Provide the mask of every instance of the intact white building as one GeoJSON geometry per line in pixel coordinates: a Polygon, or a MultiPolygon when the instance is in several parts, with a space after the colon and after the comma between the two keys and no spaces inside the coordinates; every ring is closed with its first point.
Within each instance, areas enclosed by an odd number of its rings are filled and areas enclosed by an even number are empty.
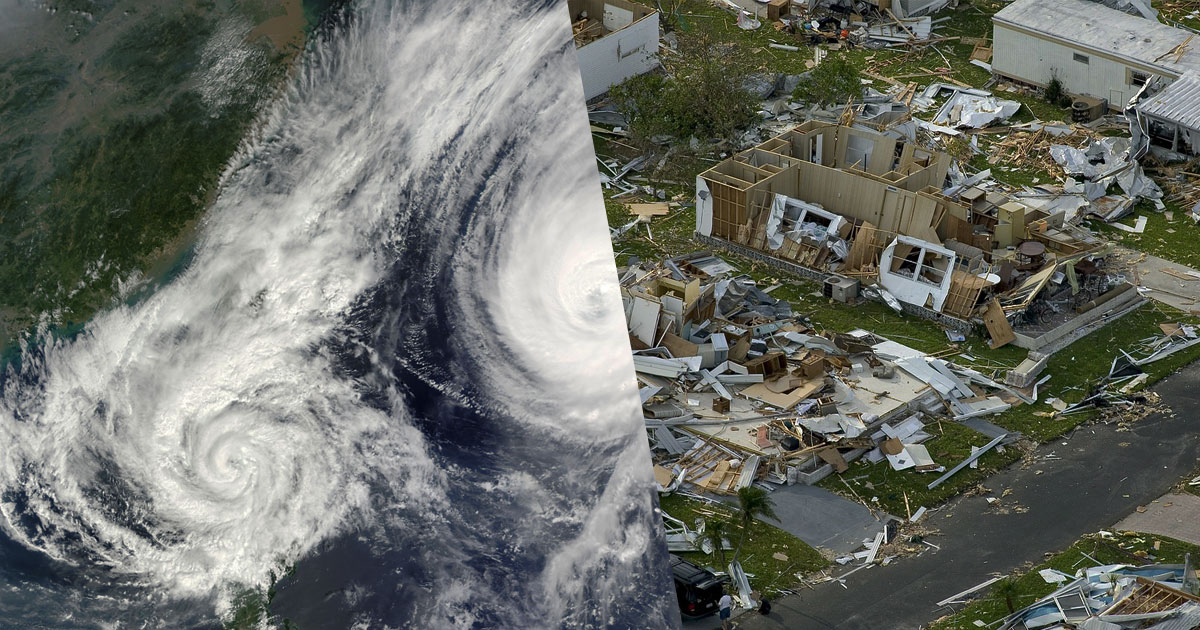
{"type": "Polygon", "coordinates": [[[1121,111],[1148,80],[1159,76],[1170,83],[1189,70],[1200,70],[1200,37],[1184,46],[1192,33],[1085,0],[1016,0],[993,16],[993,73],[1019,82],[1044,87],[1056,76],[1069,94],[1107,100],[1110,108],[1121,111]]]}
{"type": "Polygon", "coordinates": [[[585,96],[589,100],[606,92],[609,88],[637,75],[644,73],[658,66],[657,54],[659,43],[659,14],[655,9],[625,0],[568,0],[585,96]]]}

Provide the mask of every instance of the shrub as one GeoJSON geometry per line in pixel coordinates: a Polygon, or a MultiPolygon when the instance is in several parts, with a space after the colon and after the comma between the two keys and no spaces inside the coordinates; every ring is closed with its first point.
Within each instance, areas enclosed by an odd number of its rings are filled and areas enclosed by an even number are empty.
{"type": "Polygon", "coordinates": [[[802,79],[793,93],[793,98],[821,107],[844,104],[851,100],[862,98],[862,85],[859,70],[851,63],[843,57],[828,57],[802,79]]]}
{"type": "Polygon", "coordinates": [[[1044,91],[1044,95],[1047,101],[1059,107],[1070,107],[1073,100],[1071,96],[1067,94],[1061,81],[1056,74],[1052,74],[1052,76],[1044,91]]]}
{"type": "Polygon", "coordinates": [[[744,57],[728,47],[715,45],[704,35],[680,36],[679,55],[671,60],[666,72],[640,75],[612,88],[609,96],[629,121],[629,132],[635,141],[644,144],[657,136],[669,136],[673,141],[682,142],[693,136],[703,139],[713,138],[730,140],[757,120],[757,103],[755,98],[741,86],[752,67],[744,57]]]}

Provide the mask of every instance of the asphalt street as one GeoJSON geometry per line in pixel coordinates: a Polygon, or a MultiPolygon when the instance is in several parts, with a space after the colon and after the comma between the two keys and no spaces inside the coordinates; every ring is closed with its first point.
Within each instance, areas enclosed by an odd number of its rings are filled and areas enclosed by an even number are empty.
{"type": "MultiPolygon", "coordinates": [[[[1175,414],[1156,414],[1133,424],[1130,431],[1119,431],[1116,425],[1084,425],[1068,436],[1038,447],[1034,465],[1024,466],[1020,462],[983,482],[997,498],[1007,488],[1013,492],[1002,500],[1008,513],[1001,513],[981,496],[963,497],[933,514],[928,523],[942,534],[930,540],[941,548],[855,573],[845,579],[846,589],[833,581],[776,601],[769,617],[750,612],[737,618],[740,630],[797,630],[837,628],[843,630],[915,630],[949,611],[935,603],[1028,562],[1041,562],[1046,554],[1064,549],[1084,534],[1109,527],[1168,491],[1173,484],[1195,469],[1200,457],[1200,364],[1194,364],[1153,387],[1175,414]]],[[[714,617],[702,623],[688,623],[687,628],[720,628],[714,617]]],[[[837,575],[847,570],[838,566],[837,575]]]]}

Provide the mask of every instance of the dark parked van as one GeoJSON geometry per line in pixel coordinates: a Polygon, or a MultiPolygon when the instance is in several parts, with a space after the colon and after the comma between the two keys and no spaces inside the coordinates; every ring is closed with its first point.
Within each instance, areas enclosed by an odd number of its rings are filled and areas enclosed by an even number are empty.
{"type": "Polygon", "coordinates": [[[719,577],[709,571],[671,554],[671,566],[677,593],[678,605],[684,618],[696,618],[716,613],[719,600],[723,594],[722,585],[729,580],[725,577],[719,577]]]}

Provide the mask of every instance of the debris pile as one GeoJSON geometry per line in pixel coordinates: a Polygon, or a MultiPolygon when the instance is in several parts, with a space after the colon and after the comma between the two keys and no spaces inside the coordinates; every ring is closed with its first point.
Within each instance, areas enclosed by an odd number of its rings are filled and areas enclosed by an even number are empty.
{"type": "Polygon", "coordinates": [[[1069,404],[1056,398],[1049,398],[1045,401],[1054,408],[1054,413],[1034,412],[1050,416],[1067,415],[1097,409],[1101,420],[1118,422],[1123,426],[1152,414],[1169,412],[1156,393],[1139,391],[1150,377],[1141,367],[1200,343],[1200,336],[1194,326],[1175,322],[1160,323],[1163,334],[1141,340],[1131,348],[1119,349],[1119,355],[1112,361],[1109,374],[1092,387],[1079,402],[1069,404]]]}
{"type": "MultiPolygon", "coordinates": [[[[1006,190],[991,180],[988,170],[967,178],[951,169],[949,156],[875,131],[811,120],[733,157],[700,174],[697,185],[697,221],[699,239],[838,287],[834,298],[849,302],[861,294],[879,298],[899,310],[935,319],[965,332],[982,323],[996,347],[1012,342],[1031,351],[1063,346],[1112,316],[1127,313],[1143,301],[1124,275],[1108,268],[1111,245],[1078,224],[1087,212],[1096,212],[1105,199],[1071,195],[1068,186],[1006,190]],[[942,189],[948,176],[953,185],[942,189]]],[[[1095,173],[1104,181],[1119,181],[1136,192],[1150,190],[1139,168],[1095,173]]],[[[1122,144],[1102,141],[1102,155],[1116,161],[1122,144]]],[[[1084,159],[1089,174],[1097,168],[1084,159]]]]}
{"type": "Polygon", "coordinates": [[[1081,569],[1072,575],[1050,569],[1040,572],[1045,582],[1062,585],[1049,595],[1005,618],[998,630],[1023,630],[1029,628],[1102,628],[1108,630],[1128,630],[1158,628],[1172,628],[1187,629],[1200,627],[1200,596],[1196,595],[1196,571],[1192,565],[1151,564],[1095,566],[1081,569]]]}
{"type": "MultiPolygon", "coordinates": [[[[726,495],[755,483],[781,484],[814,483],[832,472],[842,472],[858,457],[915,472],[946,472],[922,443],[932,437],[924,429],[928,416],[960,421],[1001,413],[1014,405],[1034,402],[1035,397],[971,370],[860,329],[845,334],[816,331],[784,301],[771,297],[770,292],[707,251],[666,260],[656,265],[634,264],[621,270],[621,284],[646,424],[657,454],[656,478],[662,491],[683,489],[726,495]]],[[[965,460],[930,485],[935,486],[978,456],[965,460]]],[[[978,450],[980,455],[999,443],[998,439],[978,450]]]]}
{"type": "Polygon", "coordinates": [[[1160,200],[1164,195],[1157,185],[1144,174],[1142,168],[1130,154],[1130,141],[1125,138],[1106,137],[1093,142],[1085,149],[1078,149],[1063,145],[1054,145],[1049,148],[1050,155],[1068,175],[1082,177],[1082,183],[1068,177],[1064,186],[1064,192],[1070,194],[1082,194],[1089,203],[1109,196],[1109,189],[1115,182],[1124,193],[1123,203],[1107,204],[1106,211],[1092,210],[1104,221],[1112,221],[1126,215],[1138,199],[1160,200]]]}

